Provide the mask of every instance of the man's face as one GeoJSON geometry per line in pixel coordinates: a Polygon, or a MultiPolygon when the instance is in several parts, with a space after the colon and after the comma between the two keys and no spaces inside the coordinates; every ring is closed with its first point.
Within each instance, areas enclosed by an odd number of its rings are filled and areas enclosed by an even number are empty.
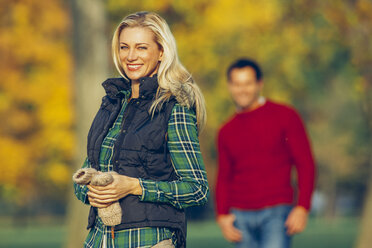
{"type": "Polygon", "coordinates": [[[245,67],[243,68],[237,68],[233,69],[230,73],[230,79],[228,85],[228,87],[234,102],[240,109],[247,110],[252,110],[259,106],[258,100],[263,86],[263,82],[256,79],[256,74],[253,68],[249,67],[245,67]]]}

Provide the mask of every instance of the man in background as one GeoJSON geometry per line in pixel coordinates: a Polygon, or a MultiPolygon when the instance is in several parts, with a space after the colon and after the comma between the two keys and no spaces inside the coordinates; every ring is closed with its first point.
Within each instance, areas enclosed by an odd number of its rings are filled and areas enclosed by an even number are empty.
{"type": "Polygon", "coordinates": [[[228,88],[237,109],[236,113],[220,128],[218,135],[218,172],[216,190],[217,221],[225,238],[229,241],[235,243],[237,248],[289,248],[291,236],[304,230],[307,222],[314,185],[315,167],[310,145],[303,123],[298,113],[291,107],[276,103],[261,96],[263,86],[262,73],[260,68],[253,60],[241,59],[232,64],[227,70],[228,88]],[[296,190],[292,186],[291,173],[293,165],[297,172],[297,181],[296,190]],[[297,197],[293,196],[297,191],[297,197]]]}

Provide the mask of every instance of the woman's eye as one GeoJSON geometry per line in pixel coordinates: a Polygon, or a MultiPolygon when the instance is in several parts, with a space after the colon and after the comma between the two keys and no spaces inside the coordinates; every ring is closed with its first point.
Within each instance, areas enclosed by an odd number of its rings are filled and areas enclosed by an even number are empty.
{"type": "Polygon", "coordinates": [[[129,48],[126,46],[120,46],[120,49],[123,50],[129,48]]]}
{"type": "Polygon", "coordinates": [[[147,50],[147,47],[138,47],[138,49],[143,50],[147,50]]]}

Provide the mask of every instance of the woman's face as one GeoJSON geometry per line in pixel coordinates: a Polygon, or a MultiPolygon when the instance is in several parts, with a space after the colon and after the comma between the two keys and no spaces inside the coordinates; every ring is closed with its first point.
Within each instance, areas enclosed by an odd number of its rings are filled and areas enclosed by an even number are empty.
{"type": "Polygon", "coordinates": [[[155,42],[155,38],[153,33],[150,29],[141,27],[127,27],[122,30],[119,37],[119,53],[121,64],[127,77],[133,81],[137,81],[143,77],[152,76],[157,73],[160,62],[162,58],[163,52],[159,45],[155,42]]]}

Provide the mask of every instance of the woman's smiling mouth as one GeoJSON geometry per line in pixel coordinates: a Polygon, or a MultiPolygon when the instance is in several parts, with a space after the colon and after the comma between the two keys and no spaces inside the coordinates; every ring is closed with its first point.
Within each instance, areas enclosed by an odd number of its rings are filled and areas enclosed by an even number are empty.
{"type": "Polygon", "coordinates": [[[128,70],[133,71],[135,71],[139,69],[142,65],[143,64],[127,64],[127,66],[128,70]]]}

